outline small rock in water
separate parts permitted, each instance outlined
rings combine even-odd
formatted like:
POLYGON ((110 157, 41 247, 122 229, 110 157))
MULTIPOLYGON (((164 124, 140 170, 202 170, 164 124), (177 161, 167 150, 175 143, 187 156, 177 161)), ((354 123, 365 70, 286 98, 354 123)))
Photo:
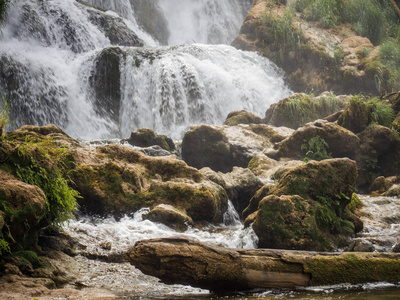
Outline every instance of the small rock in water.
POLYGON ((375 250, 373 243, 367 240, 363 240, 359 239, 360 240, 356 240, 354 244, 350 247, 349 251, 354 252, 374 252, 375 250))
POLYGON ((400 240, 398 240, 396 244, 393 246, 392 251, 395 253, 400 253, 400 240))
POLYGON ((100 245, 102 249, 107 250, 111 250, 112 246, 111 242, 102 242, 100 245))

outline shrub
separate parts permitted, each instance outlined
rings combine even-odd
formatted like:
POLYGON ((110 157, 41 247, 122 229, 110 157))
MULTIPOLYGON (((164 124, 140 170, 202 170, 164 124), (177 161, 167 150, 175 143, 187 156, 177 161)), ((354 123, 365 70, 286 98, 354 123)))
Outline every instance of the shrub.
POLYGON ((6 129, 7 124, 9 120, 9 113, 10 105, 5 96, 3 94, 2 99, 2 104, 0 107, 0 138, 2 137, 6 129))
POLYGON ((319 136, 315 136, 308 141, 304 141, 304 145, 302 143, 301 150, 305 151, 305 155, 303 159, 306 163, 307 162, 311 160, 316 160, 318 161, 326 159, 332 158, 330 154, 331 153, 328 153, 329 146, 324 139, 319 136))
POLYGON ((379 51, 379 56, 382 62, 387 69, 390 73, 389 82, 388 82, 390 90, 396 90, 400 89, 400 39, 387 38, 380 46, 379 51))
POLYGON ((80 197, 78 192, 68 185, 72 183, 67 174, 68 164, 70 162, 69 153, 64 147, 57 145, 50 139, 46 139, 41 141, 34 141, 26 138, 26 142, 15 149, 8 162, 9 168, 17 178, 29 184, 35 185, 42 189, 46 196, 46 203, 47 209, 42 221, 43 226, 54 224, 58 225, 67 220, 72 216, 72 212, 77 208, 77 198, 80 197))
POLYGON ((310 3, 307 8, 306 13, 306 17, 312 20, 317 21, 325 28, 330 28, 335 26, 341 23, 344 6, 343 0, 315 0, 310 3))
POLYGON ((390 5, 387 1, 369 0, 355 0, 351 1, 348 1, 346 7, 346 19, 352 24, 352 28, 359 34, 369 38, 373 44, 378 45, 389 33, 396 22, 394 16, 393 10, 388 6, 390 5))
POLYGON ((367 106, 369 107, 370 113, 370 124, 378 124, 384 126, 389 127, 394 120, 395 119, 395 115, 394 111, 390 105, 382 101, 377 98, 372 98, 367 101, 367 106))

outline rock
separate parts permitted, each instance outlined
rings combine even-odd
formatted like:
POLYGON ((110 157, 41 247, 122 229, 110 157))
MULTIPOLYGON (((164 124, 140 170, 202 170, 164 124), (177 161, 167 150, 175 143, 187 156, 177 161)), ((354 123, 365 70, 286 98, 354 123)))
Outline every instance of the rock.
POLYGON ((228 198, 231 200, 239 214, 249 205, 249 202, 257 190, 259 190, 263 185, 259 179, 248 169, 237 167, 233 167, 232 173, 220 174, 224 180, 225 184, 225 189, 227 192, 228 198))
POLYGON ((346 207, 349 203, 353 193, 357 175, 356 163, 349 158, 324 160, 320 162, 313 161, 286 172, 275 186, 269 186, 258 192, 250 202, 250 206, 245 210, 245 214, 254 220, 253 228, 259 239, 259 247, 325 251, 334 250, 349 243, 349 238, 354 236, 355 231, 354 220, 348 216, 346 207))
POLYGON ((228 115, 223 125, 227 125, 231 126, 241 124, 258 124, 262 123, 262 119, 258 116, 250 112, 244 111, 246 110, 243 110, 239 111, 234 111, 228 114, 228 115))
POLYGON ((385 196, 394 197, 400 197, 400 185, 396 184, 392 185, 383 195, 385 196))
POLYGON ((391 253, 326 253, 260 249, 232 249, 212 246, 183 238, 163 238, 137 242, 127 253, 128 261, 144 273, 157 277, 163 282, 169 284, 183 284, 219 292, 224 291, 258 289, 256 288, 267 289, 279 288, 294 289, 300 286, 311 286, 330 285, 347 283, 356 284, 383 281, 397 283, 400 269, 400 255, 391 253))
POLYGON ((264 183, 266 183, 270 178, 271 172, 269 171, 279 163, 275 160, 263 154, 256 154, 250 161, 247 167, 249 169, 264 183))
POLYGON ((182 157, 189 165, 199 169, 205 167, 209 167, 215 171, 228 172, 232 170, 232 165, 233 165, 230 146, 227 137, 217 129, 207 125, 202 125, 193 128, 189 131, 185 133, 182 143, 182 157))
POLYGON ((225 189, 226 188, 226 184, 221 172, 216 172, 212 170, 212 169, 208 167, 204 167, 199 170, 203 175, 213 182, 219 185, 225 189))
POLYGON ((87 10, 89 14, 89 18, 90 22, 97 26, 104 34, 110 41, 112 45, 124 46, 139 47, 143 46, 143 41, 127 26, 122 18, 113 14, 112 14, 88 7, 87 10))
POLYGON ((25 183, 16 179, 16 178, 0 169, 0 207, 3 211, 3 224, 8 225, 2 229, 4 230, 7 226, 7 232, 10 239, 13 243, 26 244, 31 244, 36 242, 35 237, 37 238, 40 228, 39 223, 45 212, 46 204, 46 197, 44 193, 39 187, 25 183))
POLYGON ((354 160, 359 152, 360 144, 360 139, 352 132, 336 124, 322 120, 318 120, 312 123, 309 123, 295 131, 292 135, 276 145, 277 152, 271 152, 266 154, 274 159, 285 158, 298 159, 306 155, 305 150, 301 148, 304 145, 314 137, 318 136, 326 142, 328 146, 328 151, 332 157, 347 157, 354 160))
POLYGON ((178 231, 183 232, 187 230, 189 226, 193 225, 193 221, 184 211, 180 211, 171 205, 164 204, 160 204, 155 207, 148 213, 143 215, 143 218, 155 222, 161 223, 173 229, 178 231))
POLYGON ((393 246, 392 251, 395 253, 400 253, 400 242, 399 241, 393 246))
MULTIPOLYGON (((247 219, 247 217, 251 215, 258 210, 259 202, 260 204, 261 200, 269 194, 271 190, 274 186, 273 184, 266 184, 256 192, 252 198, 251 198, 248 206, 243 210, 242 215, 243 219, 247 219)), ((253 219, 256 218, 254 214, 253 219)))
MULTIPOLYGON (((258 0, 253 2, 253 7, 247 16, 241 28, 239 36, 232 42, 233 46, 239 49, 261 53, 271 60, 284 70, 288 83, 292 90, 299 92, 307 90, 319 93, 327 90, 342 94, 357 94, 361 92, 375 94, 379 93, 373 77, 388 71, 383 71, 379 62, 379 48, 373 45, 368 38, 357 36, 354 31, 350 29, 348 25, 340 25, 341 30, 321 28, 321 23, 308 20, 305 13, 293 13, 292 1, 285 3, 281 1, 275 2, 267 2, 258 0), (290 32, 289 37, 284 30, 280 31, 274 29, 279 26, 283 27, 283 23, 290 32), (359 55, 365 48, 369 51, 368 55, 359 55)), ((380 83, 384 86, 389 84, 386 78, 380 83)))
POLYGON ((374 195, 379 195, 385 193, 393 184, 383 176, 378 176, 380 177, 375 178, 369 189, 370 193, 374 195))
POLYGON ((295 129, 303 126, 307 123, 326 117, 344 108, 347 104, 348 98, 344 96, 335 96, 329 93, 322 93, 319 97, 315 97, 302 93, 292 94, 291 96, 271 105, 265 113, 264 123, 276 126, 283 126, 295 129))
POLYGON ((246 167, 251 159, 258 153, 260 153, 266 149, 271 148, 274 143, 281 140, 286 136, 291 133, 291 130, 278 128, 261 124, 251 124, 249 125, 225 126, 212 126, 206 125, 194 126, 185 135, 182 142, 182 158, 190 165, 199 169, 205 167, 209 167, 215 171, 228 172, 232 171, 233 166, 246 167))
POLYGON ((168 138, 168 137, 164 135, 160 135, 156 134, 153 130, 144 128, 141 128, 136 130, 132 132, 130 138, 126 140, 130 144, 134 146, 145 147, 154 146, 152 145, 157 145, 164 149, 168 151, 172 151, 175 150, 175 146, 171 138, 168 138))
POLYGON ((94 62, 94 68, 90 75, 89 80, 90 87, 92 88, 95 97, 94 106, 96 113, 105 118, 109 118, 116 124, 118 124, 120 116, 121 98, 121 90, 120 86, 121 82, 120 64, 122 58, 123 60, 124 52, 118 47, 110 47, 102 50, 97 56, 94 62))
POLYGON ((388 128, 380 125, 368 126, 359 136, 360 140, 360 156, 357 160, 357 165, 362 172, 360 172, 357 184, 361 190, 367 190, 370 185, 376 177, 381 176, 385 176, 385 177, 397 175, 400 167, 400 138, 388 128))
POLYGON ((348 251, 351 252, 373 252, 375 251, 375 247, 374 246, 370 241, 366 240, 357 239, 354 243, 349 249, 348 251))
POLYGON ((117 144, 97 147, 92 154, 87 153, 88 150, 80 149, 84 153, 76 152, 75 157, 77 164, 70 176, 76 184, 77 189, 83 197, 80 202, 82 210, 91 214, 106 215, 111 214, 117 217, 134 212, 141 208, 159 204, 170 204, 179 209, 184 210, 196 222, 221 222, 223 214, 227 208, 227 198, 225 190, 220 186, 210 181, 199 172, 174 156, 152 157, 147 156, 126 146, 117 144), (102 157, 100 159, 84 161, 91 157, 102 157))

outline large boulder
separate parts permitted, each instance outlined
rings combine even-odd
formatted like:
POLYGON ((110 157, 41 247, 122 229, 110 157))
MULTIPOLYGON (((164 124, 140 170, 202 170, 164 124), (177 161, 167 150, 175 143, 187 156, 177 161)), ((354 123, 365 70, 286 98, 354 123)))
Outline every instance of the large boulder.
POLYGON ((290 137, 275 145, 278 150, 274 153, 272 152, 267 155, 275 159, 284 158, 298 159, 305 156, 306 154, 307 143, 313 138, 319 136, 328 146, 328 150, 327 150, 332 157, 347 157, 353 159, 355 159, 359 151, 360 141, 356 135, 350 131, 336 124, 323 120, 318 120, 312 123, 309 123, 295 131, 290 137))
POLYGON ((94 66, 89 78, 89 83, 93 91, 95 97, 94 102, 94 106, 96 113, 105 118, 109 118, 116 124, 119 122, 121 102, 121 80, 120 65, 122 58, 123 60, 124 52, 118 47, 110 47, 104 49, 99 53, 94 61, 94 66))
POLYGON ((330 159, 319 162, 314 161, 291 170, 284 175, 275 186, 269 186, 258 192, 245 211, 247 217, 246 224, 254 221, 253 227, 259 239, 259 247, 312 250, 334 250, 349 244, 349 238, 355 235, 355 227, 351 220, 349 211, 346 207, 350 202, 355 186, 357 175, 357 167, 355 162, 346 158, 340 159, 330 159), (257 210, 253 212, 257 204, 257 210))
POLYGON ((249 162, 256 154, 272 147, 274 143, 282 140, 293 131, 286 128, 276 128, 272 126, 260 124, 254 124, 246 125, 242 124, 235 126, 212 126, 206 125, 194 126, 185 135, 182 142, 182 157, 188 164, 199 169, 205 167, 209 167, 215 171, 228 172, 232 171, 233 166, 246 168, 249 162))
POLYGON ((223 215, 227 208, 227 198, 225 190, 202 175, 198 170, 191 167, 174 156, 151 157, 125 146, 115 145, 102 146, 92 150, 78 148, 74 156, 77 162, 71 176, 83 198, 80 202, 82 209, 87 212, 92 214, 120 216, 126 214, 132 213, 143 207, 153 207, 159 204, 169 204, 184 211, 196 222, 221 222, 223 215), (88 157, 96 158, 88 160, 88 157), (87 151, 94 151, 88 154, 87 151))
POLYGON ((360 142, 360 155, 357 160, 357 163, 361 171, 358 180, 358 186, 363 190, 367 190, 375 178, 379 176, 384 176, 386 177, 398 175, 400 166, 400 138, 390 128, 379 125, 367 127, 363 132, 359 134, 360 142))
POLYGON ((315 120, 324 118, 343 109, 346 105, 349 97, 343 96, 335 96, 329 93, 324 93, 317 97, 315 97, 302 93, 296 93, 291 96, 271 105, 268 109, 265 114, 264 122, 271 125, 278 126, 284 126, 295 129, 315 120))

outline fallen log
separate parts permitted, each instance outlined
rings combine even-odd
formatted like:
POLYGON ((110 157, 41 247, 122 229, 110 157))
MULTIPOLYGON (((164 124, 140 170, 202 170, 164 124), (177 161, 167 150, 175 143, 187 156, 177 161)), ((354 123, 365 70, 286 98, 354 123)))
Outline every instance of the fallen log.
POLYGON ((146 274, 157 277, 163 282, 169 284, 184 284, 215 291, 247 290, 257 288, 280 288, 293 289, 300 286, 314 286, 347 283, 353 284, 384 281, 396 283, 400 281, 400 254, 388 253, 328 253, 285 250, 259 249, 231 249, 212 246, 185 238, 177 237, 146 240, 138 242, 127 252, 127 257, 130 263, 146 274))

